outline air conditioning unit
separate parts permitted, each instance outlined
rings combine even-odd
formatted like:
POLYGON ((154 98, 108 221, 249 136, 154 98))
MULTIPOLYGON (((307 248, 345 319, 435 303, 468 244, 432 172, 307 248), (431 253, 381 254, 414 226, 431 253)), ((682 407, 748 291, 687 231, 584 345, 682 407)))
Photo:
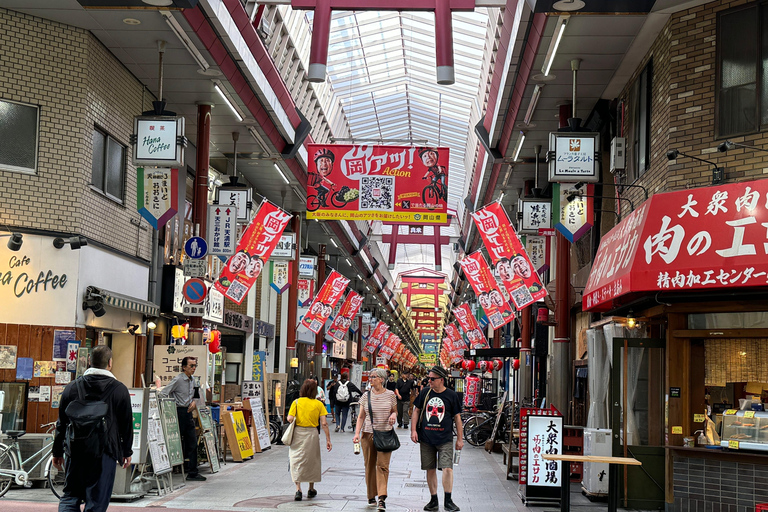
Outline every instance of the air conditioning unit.
POLYGON ((610 172, 613 173, 624 170, 626 167, 626 138, 622 137, 614 137, 611 142, 610 161, 610 172))
MULTIPOLYGON (((582 485, 587 494, 598 496, 607 495, 608 491, 609 475, 609 464, 603 463, 595 463, 585 462, 583 465, 583 476, 582 485)), ((606 429, 584 428, 583 451, 584 455, 605 456, 612 456, 612 438, 610 429, 606 429)))

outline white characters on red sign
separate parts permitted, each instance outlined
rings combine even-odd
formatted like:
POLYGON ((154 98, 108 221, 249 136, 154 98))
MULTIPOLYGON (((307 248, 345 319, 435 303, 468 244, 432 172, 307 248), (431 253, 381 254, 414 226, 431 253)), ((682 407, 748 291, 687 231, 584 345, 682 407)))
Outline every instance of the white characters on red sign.
POLYGON ((428 401, 426 410, 427 418, 428 418, 427 423, 433 423, 432 418, 437 418, 437 423, 442 422, 445 414, 445 405, 441 398, 437 397, 433 397, 428 401))
POLYGON ((670 228, 669 224, 671 220, 667 215, 662 218, 662 226, 658 233, 646 239, 644 246, 646 263, 650 263, 653 255, 658 253, 668 264, 673 262, 676 258, 684 238, 685 232, 684 228, 679 225, 675 225, 670 228))

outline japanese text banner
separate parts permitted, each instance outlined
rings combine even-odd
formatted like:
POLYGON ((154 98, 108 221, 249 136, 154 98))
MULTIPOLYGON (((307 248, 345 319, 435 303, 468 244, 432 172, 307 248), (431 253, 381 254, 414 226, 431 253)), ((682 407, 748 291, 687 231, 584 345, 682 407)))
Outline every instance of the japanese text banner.
POLYGON ((468 304, 462 304, 461 306, 456 307, 453 311, 456 318, 471 344, 471 348, 488 348, 489 345, 485 336, 480 328, 476 319, 472 313, 468 304))
POLYGON ((350 280, 333 270, 324 283, 318 294, 314 299, 308 311, 304 316, 301 322, 308 329, 317 334, 326 322, 340 299, 350 280))
POLYGON ((352 320, 358 312, 363 302, 363 297, 354 292, 350 292, 348 295, 339 312, 336 316, 329 330, 329 334, 334 338, 338 340, 342 340, 352 325, 352 320))
POLYGON ((507 213, 499 203, 493 203, 471 214, 502 281, 517 309, 520 310, 530 304, 545 297, 547 292, 533 268, 528 256, 512 226, 507 213))
POLYGON ((325 145, 307 144, 308 150, 312 159, 308 165, 307 218, 331 220, 376 220, 414 224, 441 224, 447 222, 447 183, 449 163, 449 149, 445 147, 325 145))
POLYGON ((241 304, 246 295, 255 282, 262 270, 263 266, 273 251, 290 219, 291 215, 264 199, 257 214, 251 222, 238 243, 235 254, 229 258, 226 264, 214 286, 217 290, 236 303, 241 304))
POLYGON ((382 343, 385 335, 389 329, 388 325, 382 321, 379 321, 376 325, 371 335, 370 336, 365 348, 369 353, 373 354, 378 346, 382 343))
POLYGON ((478 300, 490 322, 493 329, 497 329, 514 319, 514 314, 509 304, 504 298, 482 252, 478 250, 459 261, 460 265, 477 295, 478 300))
POLYGON ((664 291, 766 286, 768 282, 768 179, 655 194, 602 238, 583 296, 583 309, 597 311, 610 309, 615 298, 631 293, 664 291))

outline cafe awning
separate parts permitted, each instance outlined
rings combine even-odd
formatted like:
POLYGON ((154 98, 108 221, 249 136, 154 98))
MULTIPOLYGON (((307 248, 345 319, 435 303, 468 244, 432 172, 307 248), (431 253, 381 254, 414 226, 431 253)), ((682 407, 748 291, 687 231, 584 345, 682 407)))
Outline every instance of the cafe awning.
POLYGON ((159 316, 159 306, 151 302, 124 295, 114 292, 102 289, 100 294, 104 297, 106 305, 121 309, 137 312, 152 317, 159 316))
POLYGON ((585 311, 606 311, 614 309, 644 294, 658 292, 767 286, 768 279, 768 179, 655 194, 602 238, 583 296, 582 305, 585 311))

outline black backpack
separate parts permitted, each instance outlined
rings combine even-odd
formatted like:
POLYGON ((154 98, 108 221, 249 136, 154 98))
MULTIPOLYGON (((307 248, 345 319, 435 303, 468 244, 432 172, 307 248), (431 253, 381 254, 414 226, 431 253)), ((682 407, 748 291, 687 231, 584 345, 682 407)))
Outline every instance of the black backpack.
POLYGON ((104 400, 110 393, 117 381, 113 382, 105 389, 104 397, 96 400, 87 398, 82 379, 78 378, 75 382, 78 397, 67 405, 65 412, 69 419, 69 424, 66 429, 65 446, 67 455, 71 457, 74 452, 80 457, 99 458, 103 455, 107 442, 109 426, 108 422, 109 406, 104 400))

